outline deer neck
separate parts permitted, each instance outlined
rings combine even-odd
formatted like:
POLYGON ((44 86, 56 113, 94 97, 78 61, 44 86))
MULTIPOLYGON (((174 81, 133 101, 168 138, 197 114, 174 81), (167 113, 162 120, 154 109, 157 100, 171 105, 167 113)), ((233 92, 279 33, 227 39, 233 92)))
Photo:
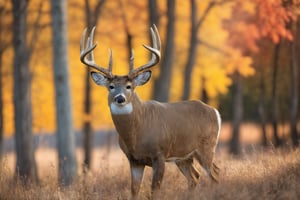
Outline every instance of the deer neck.
MULTIPOLYGON (((124 142, 128 148, 133 148, 128 150, 133 151, 136 143, 137 130, 139 126, 140 117, 141 117, 140 113, 142 112, 143 108, 143 104, 136 93, 133 93, 130 104, 132 111, 125 114, 119 113, 115 114, 111 112, 112 118, 116 129, 119 135, 124 142)), ((113 109, 111 105, 111 111, 113 109)))

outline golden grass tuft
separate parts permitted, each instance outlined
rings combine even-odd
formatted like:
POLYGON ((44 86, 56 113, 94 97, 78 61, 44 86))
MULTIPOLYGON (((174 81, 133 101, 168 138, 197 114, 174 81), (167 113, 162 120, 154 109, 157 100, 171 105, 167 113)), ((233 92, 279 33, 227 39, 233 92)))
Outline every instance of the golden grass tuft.
MULTIPOLYGON (((226 154, 217 155, 217 163, 221 169, 220 184, 212 183, 208 178, 204 177, 193 193, 188 191, 185 179, 174 164, 167 164, 164 178, 161 189, 158 195, 159 199, 202 199, 206 200, 215 199, 300 199, 300 149, 294 150, 279 150, 257 151, 249 155, 246 154, 239 158, 236 158, 226 154)), ((13 182, 12 158, 8 154, 1 165, 0 178, 0 199, 15 200, 21 199, 66 200, 70 199, 79 200, 83 199, 88 200, 125 199, 129 199, 130 195, 130 178, 128 164, 126 160, 119 149, 112 150, 110 156, 104 158, 105 150, 97 149, 94 155, 94 162, 92 171, 85 175, 81 174, 78 179, 73 185, 66 188, 58 187, 56 173, 57 168, 53 163, 46 160, 38 160, 39 169, 41 181, 39 185, 33 185, 29 187, 22 187, 20 184, 13 182)), ((140 194, 140 199, 149 199, 150 194, 151 176, 152 173, 150 168, 146 168, 145 174, 140 194)), ((50 152, 47 149, 47 154, 53 154, 52 159, 56 155, 55 151, 50 152)), ((43 150, 39 150, 37 157, 43 155, 43 150)))

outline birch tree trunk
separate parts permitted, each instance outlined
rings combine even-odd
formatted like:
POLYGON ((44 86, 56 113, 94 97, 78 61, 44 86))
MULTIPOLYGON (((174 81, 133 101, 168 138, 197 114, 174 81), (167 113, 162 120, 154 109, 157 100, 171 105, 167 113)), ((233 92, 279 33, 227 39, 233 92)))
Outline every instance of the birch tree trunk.
POLYGON ((52 0, 51 3, 52 8, 53 44, 53 59, 54 75, 55 83, 56 105, 56 113, 57 135, 58 156, 59 168, 59 183, 62 185, 70 185, 74 180, 77 176, 77 167, 75 149, 75 137, 73 129, 73 123, 71 105, 71 95, 69 81, 69 73, 68 52, 67 25, 66 0, 52 0))

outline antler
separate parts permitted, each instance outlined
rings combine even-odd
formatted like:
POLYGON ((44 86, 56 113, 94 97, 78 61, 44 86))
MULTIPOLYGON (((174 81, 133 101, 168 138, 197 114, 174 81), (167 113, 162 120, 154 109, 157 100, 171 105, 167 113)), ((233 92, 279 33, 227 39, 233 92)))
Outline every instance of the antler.
POLYGON ((86 35, 87 29, 85 29, 82 35, 80 42, 80 58, 81 62, 87 65, 87 66, 97 70, 107 77, 110 78, 114 77, 113 76, 112 71, 112 53, 110 49, 109 51, 110 55, 109 62, 109 68, 107 69, 97 65, 94 60, 93 50, 96 48, 97 44, 93 44, 93 39, 94 37, 95 25, 86 40, 86 35))
POLYGON ((148 70, 159 62, 161 57, 160 51, 161 47, 161 43, 158 31, 156 26, 154 24, 153 27, 150 28, 152 41, 152 47, 151 47, 147 45, 143 45, 144 47, 152 53, 151 60, 146 64, 141 66, 136 69, 133 69, 133 63, 134 57, 133 52, 132 50, 130 61, 130 71, 128 75, 128 76, 132 78, 143 71, 148 70))

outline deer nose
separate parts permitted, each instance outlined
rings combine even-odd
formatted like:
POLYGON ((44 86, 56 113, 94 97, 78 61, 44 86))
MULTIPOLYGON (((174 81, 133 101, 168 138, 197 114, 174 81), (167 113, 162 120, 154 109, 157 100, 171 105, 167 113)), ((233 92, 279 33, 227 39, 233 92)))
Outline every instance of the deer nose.
POLYGON ((123 95, 119 95, 115 97, 114 96, 114 101, 119 104, 123 104, 126 100, 124 96, 123 95))

